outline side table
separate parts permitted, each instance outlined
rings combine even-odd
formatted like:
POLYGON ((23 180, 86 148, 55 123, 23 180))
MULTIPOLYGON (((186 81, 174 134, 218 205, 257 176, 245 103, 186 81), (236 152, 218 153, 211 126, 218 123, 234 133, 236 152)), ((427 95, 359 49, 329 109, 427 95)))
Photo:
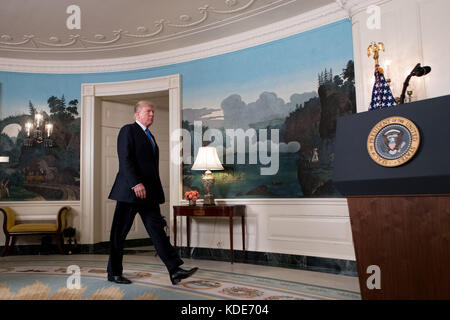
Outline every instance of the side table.
POLYGON ((204 206, 196 205, 198 206, 173 206, 174 212, 174 246, 177 247, 177 216, 186 216, 187 246, 188 251, 190 254, 190 221, 191 217, 229 217, 230 248, 231 252, 231 263, 234 262, 233 239, 233 216, 241 217, 242 230, 243 256, 245 260, 245 205, 226 205, 204 206))

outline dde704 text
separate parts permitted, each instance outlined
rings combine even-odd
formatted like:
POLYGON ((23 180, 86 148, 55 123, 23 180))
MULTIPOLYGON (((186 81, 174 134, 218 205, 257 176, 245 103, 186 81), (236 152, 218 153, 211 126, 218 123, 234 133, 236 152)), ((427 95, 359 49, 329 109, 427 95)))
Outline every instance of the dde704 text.
POLYGON ((250 315, 254 314, 259 315, 264 314, 268 315, 269 314, 269 310, 267 305, 262 306, 260 305, 227 305, 225 311, 226 314, 239 315, 250 315))

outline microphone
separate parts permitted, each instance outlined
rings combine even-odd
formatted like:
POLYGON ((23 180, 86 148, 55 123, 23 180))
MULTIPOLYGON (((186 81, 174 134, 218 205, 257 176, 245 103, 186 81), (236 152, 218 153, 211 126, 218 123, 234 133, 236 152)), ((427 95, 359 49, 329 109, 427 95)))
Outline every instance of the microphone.
POLYGON ((431 67, 427 66, 422 67, 420 63, 418 63, 408 76, 405 81, 403 85, 403 88, 402 93, 400 99, 400 103, 398 104, 404 104, 404 103, 406 96, 406 91, 409 85, 410 80, 413 76, 420 77, 426 75, 431 72, 431 67))
POLYGON ((414 76, 421 77, 431 72, 431 67, 427 66, 423 66, 423 68, 420 63, 416 65, 416 66, 411 73, 414 76))

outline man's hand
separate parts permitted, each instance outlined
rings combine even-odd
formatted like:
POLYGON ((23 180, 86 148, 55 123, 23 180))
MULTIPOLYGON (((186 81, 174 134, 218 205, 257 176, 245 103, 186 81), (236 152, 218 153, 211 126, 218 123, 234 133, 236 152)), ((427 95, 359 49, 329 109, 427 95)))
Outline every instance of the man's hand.
POLYGON ((146 198, 146 190, 143 184, 141 183, 137 185, 133 188, 133 189, 135 193, 137 198, 144 199, 146 198))

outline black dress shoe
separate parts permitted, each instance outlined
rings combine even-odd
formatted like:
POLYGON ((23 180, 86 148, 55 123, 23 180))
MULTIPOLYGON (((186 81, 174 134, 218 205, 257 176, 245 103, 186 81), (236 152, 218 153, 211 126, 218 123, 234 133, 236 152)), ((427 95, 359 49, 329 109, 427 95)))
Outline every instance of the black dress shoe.
POLYGON ((108 281, 114 282, 120 284, 131 284, 132 282, 128 279, 120 275, 121 276, 116 276, 108 275, 108 281))
POLYGON ((199 268, 195 267, 189 270, 185 270, 180 268, 178 268, 173 272, 170 274, 170 278, 173 285, 174 285, 178 284, 181 280, 189 277, 193 275, 198 269, 199 268))

